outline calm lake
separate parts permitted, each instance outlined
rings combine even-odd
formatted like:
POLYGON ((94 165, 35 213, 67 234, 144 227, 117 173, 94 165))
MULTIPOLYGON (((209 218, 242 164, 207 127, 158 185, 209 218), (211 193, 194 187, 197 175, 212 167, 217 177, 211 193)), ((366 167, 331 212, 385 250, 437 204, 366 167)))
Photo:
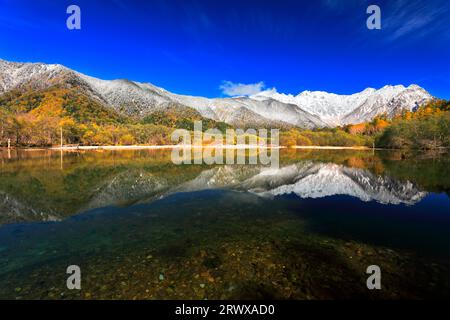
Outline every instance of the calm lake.
POLYGON ((148 150, 67 152, 51 151, 1 151, 0 155, 0 298, 19 299, 348 299, 448 298, 450 293, 450 158, 448 154, 411 153, 396 151, 303 150, 282 150, 279 169, 255 165, 172 165, 169 151, 148 150), (81 290, 67 290, 68 265, 78 265, 82 271, 81 290), (366 268, 374 264, 381 268, 381 290, 368 290, 366 268))

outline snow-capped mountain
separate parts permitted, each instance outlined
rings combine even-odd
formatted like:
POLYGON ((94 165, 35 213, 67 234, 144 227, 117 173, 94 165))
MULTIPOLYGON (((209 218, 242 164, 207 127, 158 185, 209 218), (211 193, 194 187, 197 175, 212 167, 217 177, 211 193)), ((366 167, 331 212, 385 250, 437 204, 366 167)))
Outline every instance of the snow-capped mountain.
POLYGON ((350 95, 340 95, 319 91, 305 91, 295 96, 291 95, 281 94, 273 90, 264 91, 250 98, 262 101, 273 99, 286 103, 293 104, 310 113, 316 115, 330 126, 334 126, 359 123, 369 121, 378 115, 385 113, 389 116, 392 116, 404 109, 411 111, 416 107, 425 103, 433 98, 427 91, 416 85, 411 85, 407 88, 402 85, 391 86, 387 85, 378 90, 372 88, 368 88, 361 92, 350 95))
POLYGON ((18 63, 5 61, 0 59, 0 95, 14 89, 19 89, 27 87, 31 87, 34 89, 42 89, 68 79, 73 75, 73 72, 69 69, 61 65, 54 64, 32 63, 18 63))
POLYGON ((43 89, 56 85, 62 85, 83 90, 87 95, 106 106, 128 115, 141 117, 172 106, 194 109, 203 117, 239 126, 296 126, 305 128, 330 127, 367 121, 384 112, 391 116, 405 109, 411 110, 433 98, 429 93, 417 85, 403 86, 386 86, 378 90, 371 88, 352 95, 340 95, 318 91, 313 92, 305 91, 296 96, 281 94, 271 89, 249 97, 223 98, 213 99, 175 94, 148 83, 141 83, 123 79, 117 80, 103 80, 88 76, 56 64, 6 62, 0 59, 0 95, 12 90, 31 89, 43 89))

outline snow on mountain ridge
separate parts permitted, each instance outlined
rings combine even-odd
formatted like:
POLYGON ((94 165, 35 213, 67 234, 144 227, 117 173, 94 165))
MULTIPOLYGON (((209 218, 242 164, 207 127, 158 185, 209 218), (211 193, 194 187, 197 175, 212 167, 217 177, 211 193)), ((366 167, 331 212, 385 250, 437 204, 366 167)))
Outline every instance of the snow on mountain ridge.
POLYGON ((16 88, 25 87, 29 85, 36 89, 44 88, 64 81, 79 84, 92 96, 101 101, 107 106, 130 115, 144 116, 157 110, 161 110, 173 104, 194 109, 200 113, 203 117, 232 124, 243 123, 238 119, 245 115, 245 121, 249 121, 252 125, 267 126, 284 124, 306 128, 329 127, 370 121, 376 116, 382 113, 387 113, 390 117, 404 109, 410 110, 434 98, 427 92, 416 84, 405 88, 403 85, 393 86, 386 86, 380 89, 368 88, 361 92, 349 95, 341 95, 319 91, 304 91, 296 95, 278 93, 275 89, 267 90, 249 97, 221 98, 214 99, 175 94, 151 84, 136 82, 124 79, 114 80, 103 80, 85 75, 58 64, 8 62, 0 59, 0 94, 16 88))
POLYGON ((0 94, 8 91, 16 87, 38 79, 43 82, 50 82, 71 72, 71 70, 59 64, 29 63, 24 63, 10 62, 0 59, 0 94))
POLYGON ((403 100, 404 104, 400 107, 412 110, 416 105, 424 103, 432 99, 432 96, 418 85, 413 84, 407 87, 400 85, 393 86, 387 85, 377 90, 373 88, 367 88, 360 92, 349 95, 341 95, 320 91, 304 91, 295 96, 291 94, 285 94, 279 93, 274 89, 264 91, 250 97, 252 99, 260 101, 264 101, 268 99, 275 99, 284 103, 288 103, 296 105, 300 108, 310 113, 319 117, 329 125, 333 126, 367 121, 368 119, 385 112, 389 113, 398 105, 392 105, 392 99, 403 100), (362 111, 352 117, 352 113, 358 110, 362 111), (376 105, 377 109, 373 112, 373 105, 376 105), (385 108, 391 104, 391 108, 385 108), (365 103, 368 107, 364 108, 365 103), (370 112, 370 116, 366 115, 370 112))

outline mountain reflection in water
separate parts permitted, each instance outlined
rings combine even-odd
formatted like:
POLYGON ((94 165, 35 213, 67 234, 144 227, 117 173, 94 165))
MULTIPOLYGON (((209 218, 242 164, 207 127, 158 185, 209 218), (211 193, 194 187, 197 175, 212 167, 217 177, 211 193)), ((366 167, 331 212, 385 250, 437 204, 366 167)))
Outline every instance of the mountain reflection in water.
POLYGON ((253 165, 173 165, 168 151, 97 151, 66 153, 46 151, 3 151, 0 156, 0 298, 100 298, 185 299, 256 298, 305 299, 338 298, 409 298, 442 297, 450 293, 450 265, 449 168, 449 155, 382 151, 308 151, 282 150, 279 169, 253 165), (79 264, 85 274, 83 292, 68 291, 63 286, 68 264, 79 264), (378 264, 383 271, 383 290, 379 292, 368 291, 365 286, 366 266, 378 264))
MULTIPOLYGON (((382 159, 363 152, 355 152, 331 151, 335 153, 344 153, 344 159, 339 159, 340 163, 328 162, 329 152, 313 152, 313 156, 319 159, 291 159, 293 155, 286 152, 286 162, 281 164, 280 169, 272 169, 264 166, 246 165, 197 166, 193 165, 177 166, 170 163, 170 154, 166 151, 143 151, 121 152, 126 155, 122 158, 120 152, 105 152, 69 153, 59 160, 59 154, 48 151, 40 155, 21 154, 10 160, 2 159, 2 181, 0 185, 0 222, 4 223, 17 221, 56 220, 91 209, 109 206, 148 202, 178 192, 191 192, 215 188, 245 191, 265 197, 272 197, 290 194, 294 194, 301 198, 319 198, 336 195, 348 195, 364 201, 375 201, 386 204, 406 204, 411 205, 418 202, 427 195, 426 186, 420 186, 414 179, 414 168, 411 168, 411 175, 406 177, 397 177, 389 172, 377 173, 382 159), (378 162, 378 168, 373 166, 373 161, 378 162), (322 153, 325 159, 320 159, 322 153), (357 166, 352 165, 357 160, 357 166)), ((389 164, 395 167, 395 162, 404 166, 403 161, 393 161, 389 164)), ((422 160, 425 166, 427 160, 422 160)))

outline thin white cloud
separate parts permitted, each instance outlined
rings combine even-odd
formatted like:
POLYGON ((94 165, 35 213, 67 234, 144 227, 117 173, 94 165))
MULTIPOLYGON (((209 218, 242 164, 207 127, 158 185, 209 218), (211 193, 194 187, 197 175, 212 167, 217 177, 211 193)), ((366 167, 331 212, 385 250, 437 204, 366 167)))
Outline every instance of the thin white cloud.
POLYGON ((230 81, 223 81, 222 85, 220 86, 220 90, 221 88, 223 94, 229 96, 248 96, 257 94, 261 92, 265 88, 265 84, 262 81, 257 83, 251 84, 234 83, 230 81))
MULTIPOLYGON (((425 36, 433 33, 437 34, 441 34, 448 32, 448 26, 447 17, 450 12, 450 7, 446 1, 439 0, 434 2, 430 1, 415 1, 399 0, 385 10, 386 14, 386 18, 382 20, 383 26, 392 33, 387 40, 394 41, 404 36, 408 36, 412 35, 417 38, 418 37, 425 36)), ((382 15, 383 13, 383 6, 382 8, 382 15)))

